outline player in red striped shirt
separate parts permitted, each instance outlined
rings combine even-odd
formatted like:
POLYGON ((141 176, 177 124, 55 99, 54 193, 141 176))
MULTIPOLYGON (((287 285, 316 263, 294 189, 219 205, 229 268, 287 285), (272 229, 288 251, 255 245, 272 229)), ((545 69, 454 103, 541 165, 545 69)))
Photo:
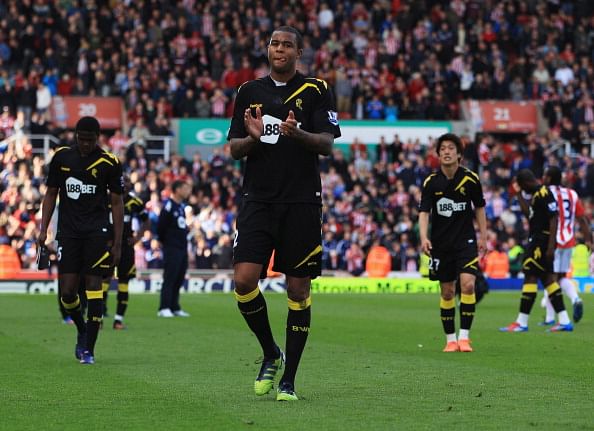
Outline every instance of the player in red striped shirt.
MULTIPOLYGON (((561 287, 566 296, 570 299, 573 305, 573 320, 577 323, 583 316, 583 305, 575 285, 567 276, 570 269, 572 253, 576 243, 575 229, 576 221, 579 225, 584 244, 591 250, 592 246, 592 236, 589 224, 582 204, 577 194, 573 189, 561 186, 562 172, 558 166, 551 166, 546 170, 543 181, 549 188, 557 203, 559 210, 556 238, 557 244, 554 257, 554 271, 557 275, 561 287)), ((545 326, 554 324, 555 313, 545 292, 542 304, 546 309, 545 326)))

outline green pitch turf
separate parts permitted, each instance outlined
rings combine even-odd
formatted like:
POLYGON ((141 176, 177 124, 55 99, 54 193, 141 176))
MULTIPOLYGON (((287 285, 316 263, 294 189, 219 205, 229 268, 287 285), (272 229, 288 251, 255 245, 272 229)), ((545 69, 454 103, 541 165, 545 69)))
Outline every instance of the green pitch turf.
MULTIPOLYGON (((260 354, 255 337, 250 335, 231 294, 182 295, 182 304, 193 317, 168 319, 156 318, 158 298, 154 295, 131 295, 126 331, 113 331, 107 318, 96 349, 96 366, 82 366, 74 358, 75 329, 60 322, 55 295, 0 295, 0 430, 379 430, 594 430, 593 396, 594 388, 594 295, 584 294, 585 316, 573 333, 549 334, 536 324, 544 315, 538 304, 534 305, 529 333, 507 334, 496 331, 516 318, 520 293, 493 292, 479 305, 472 334, 475 353, 440 353, 444 343, 438 312, 437 295, 316 295, 313 301, 312 329, 295 385, 300 402, 276 403, 273 393, 260 398, 253 395, 253 381, 260 366, 255 362, 260 354)), ((285 295, 266 294, 276 340, 284 344, 285 295)), ((114 311, 115 294, 110 296, 110 312, 114 311)))

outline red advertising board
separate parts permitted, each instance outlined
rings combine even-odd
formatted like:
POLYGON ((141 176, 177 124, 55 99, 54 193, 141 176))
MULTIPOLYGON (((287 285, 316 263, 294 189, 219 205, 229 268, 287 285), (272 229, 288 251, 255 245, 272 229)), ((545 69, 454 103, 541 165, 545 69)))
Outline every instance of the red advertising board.
POLYGON ((123 102, 121 98, 115 97, 109 97, 59 96, 53 97, 51 110, 54 122, 69 128, 75 127, 77 121, 84 116, 91 116, 96 117, 103 129, 116 129, 122 127, 122 122, 123 102))
POLYGON ((478 131, 491 132, 518 132, 529 133, 537 131, 537 111, 535 102, 531 101, 522 102, 502 101, 482 101, 471 100, 463 102, 466 118, 471 121, 478 131))

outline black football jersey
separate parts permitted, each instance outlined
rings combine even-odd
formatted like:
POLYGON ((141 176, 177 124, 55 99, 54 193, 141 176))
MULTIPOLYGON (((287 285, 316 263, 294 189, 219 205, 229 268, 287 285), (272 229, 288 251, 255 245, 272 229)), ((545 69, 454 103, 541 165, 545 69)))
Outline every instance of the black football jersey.
POLYGON ((99 148, 83 158, 77 147, 58 147, 49 165, 49 171, 46 183, 48 187, 54 187, 59 189, 59 204, 57 238, 79 238, 110 235, 109 224, 108 191, 118 194, 123 194, 123 181, 121 164, 116 156, 99 148))
POLYGON ((321 186, 318 154, 305 149, 302 145, 288 137, 280 135, 280 123, 286 120, 291 109, 293 111, 300 128, 311 133, 327 132, 336 137, 340 137, 340 130, 333 98, 326 82, 319 79, 306 77, 298 73, 285 85, 277 86, 269 76, 248 82, 240 87, 235 103, 234 113, 227 139, 238 138, 245 138, 248 134, 244 126, 244 111, 249 107, 254 117, 257 106, 261 109, 264 126, 261 142, 253 152, 248 155, 244 173, 243 194, 244 200, 283 203, 321 203, 321 186))
POLYGON ((145 205, 143 201, 135 195, 129 191, 124 197, 124 215, 123 234, 123 238, 131 238, 133 234, 132 223, 135 218, 139 221, 144 221, 148 219, 148 214, 145 208, 145 205))
POLYGON ((531 238, 547 238, 550 234, 549 228, 550 218, 558 216, 558 208, 556 200, 550 190, 545 186, 541 186, 533 195, 530 202, 529 217, 529 230, 531 238))
POLYGON ((430 238, 434 249, 443 250, 454 250, 461 249, 468 245, 476 244, 476 235, 473 222, 475 209, 486 206, 481 185, 477 174, 460 166, 451 180, 440 170, 428 176, 423 183, 421 200, 419 210, 431 213, 431 231, 430 238))

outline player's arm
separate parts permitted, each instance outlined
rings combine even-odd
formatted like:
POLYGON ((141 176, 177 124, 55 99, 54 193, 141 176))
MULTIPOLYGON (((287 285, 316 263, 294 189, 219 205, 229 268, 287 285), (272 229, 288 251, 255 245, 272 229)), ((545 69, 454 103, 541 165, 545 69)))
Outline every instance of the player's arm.
POLYGON ((161 209, 157 223, 157 233, 158 239, 162 245, 163 244, 166 233, 169 226, 174 223, 173 216, 171 210, 171 201, 167 201, 163 208, 161 209))
POLYGON ((554 253, 556 246, 556 235, 558 223, 558 217, 556 213, 555 215, 549 218, 549 232, 550 232, 548 240, 547 249, 547 257, 551 259, 554 255, 554 253))
POLYGON ((47 232, 56 204, 59 189, 56 187, 47 186, 47 190, 42 202, 42 213, 40 230, 38 238, 38 245, 45 245, 47 238, 47 232))
POLYGON ((113 224, 113 243, 111 248, 112 264, 115 266, 119 264, 121 253, 121 249, 123 234, 124 205, 123 203, 124 183, 121 165, 116 157, 110 154, 109 154, 116 163, 109 172, 109 176, 106 184, 109 191, 111 208, 111 212, 113 224))
POLYGON ((422 210, 419 214, 419 232, 421 248, 424 254, 431 257, 432 244, 428 237, 429 213, 422 210))
POLYGON ((316 80, 317 89, 316 94, 319 94, 314 103, 315 108, 311 118, 313 119, 313 127, 311 132, 306 131, 298 127, 298 123, 292 110, 290 110, 288 116, 280 125, 280 131, 282 135, 287 136, 296 141, 308 151, 325 156, 331 155, 334 139, 341 136, 341 132, 338 123, 338 118, 332 94, 326 82, 322 80, 316 80))
POLYGON ((530 206, 529 202, 525 199, 521 189, 515 178, 512 181, 512 187, 515 192, 518 202, 520 206, 521 210, 525 217, 529 217, 530 211, 530 206))
POLYGON ((583 215, 579 217, 578 216, 577 220, 579 224, 581 233, 585 244, 589 250, 592 250, 592 244, 593 246, 592 238, 592 234, 589 223, 588 218, 584 215, 583 215))
POLYGON ((485 254, 487 250, 487 224, 485 206, 481 207, 477 207, 475 213, 477 222, 479 229, 478 250, 481 255, 485 254))
POLYGON ((260 141, 263 130, 263 122, 260 107, 256 108, 256 117, 253 117, 249 108, 245 109, 244 114, 244 125, 247 136, 243 138, 233 138, 229 140, 231 153, 232 157, 236 160, 240 159, 250 154, 256 147, 260 141))
POLYGON ((113 234, 112 259, 112 265, 118 265, 121 255, 121 248, 123 233, 123 228, 124 208, 122 195, 112 191, 110 194, 110 199, 113 224, 113 234))
POLYGON ((256 106, 255 113, 255 118, 252 114, 249 102, 249 85, 244 84, 239 88, 235 103, 234 111, 228 135, 231 155, 233 159, 238 160, 252 153, 258 147, 263 130, 263 123, 261 109, 256 106))
POLYGON ((580 229, 583 238, 584 244, 589 248, 587 249, 592 250, 592 234, 589 221, 585 213, 584 207, 579 199, 577 199, 575 212, 576 220, 579 225, 580 229))
POLYGON ((475 215, 479 230, 478 245, 478 250, 480 255, 484 255, 487 250, 487 223, 485 207, 486 205, 482 188, 478 175, 474 174, 477 180, 476 187, 473 188, 472 200, 475 210, 475 215))
POLYGON ((287 118, 280 126, 281 134, 289 137, 295 140, 309 151, 325 156, 331 155, 334 139, 334 135, 328 132, 314 133, 308 132, 298 127, 297 121, 295 118, 294 113, 291 109, 287 118))

